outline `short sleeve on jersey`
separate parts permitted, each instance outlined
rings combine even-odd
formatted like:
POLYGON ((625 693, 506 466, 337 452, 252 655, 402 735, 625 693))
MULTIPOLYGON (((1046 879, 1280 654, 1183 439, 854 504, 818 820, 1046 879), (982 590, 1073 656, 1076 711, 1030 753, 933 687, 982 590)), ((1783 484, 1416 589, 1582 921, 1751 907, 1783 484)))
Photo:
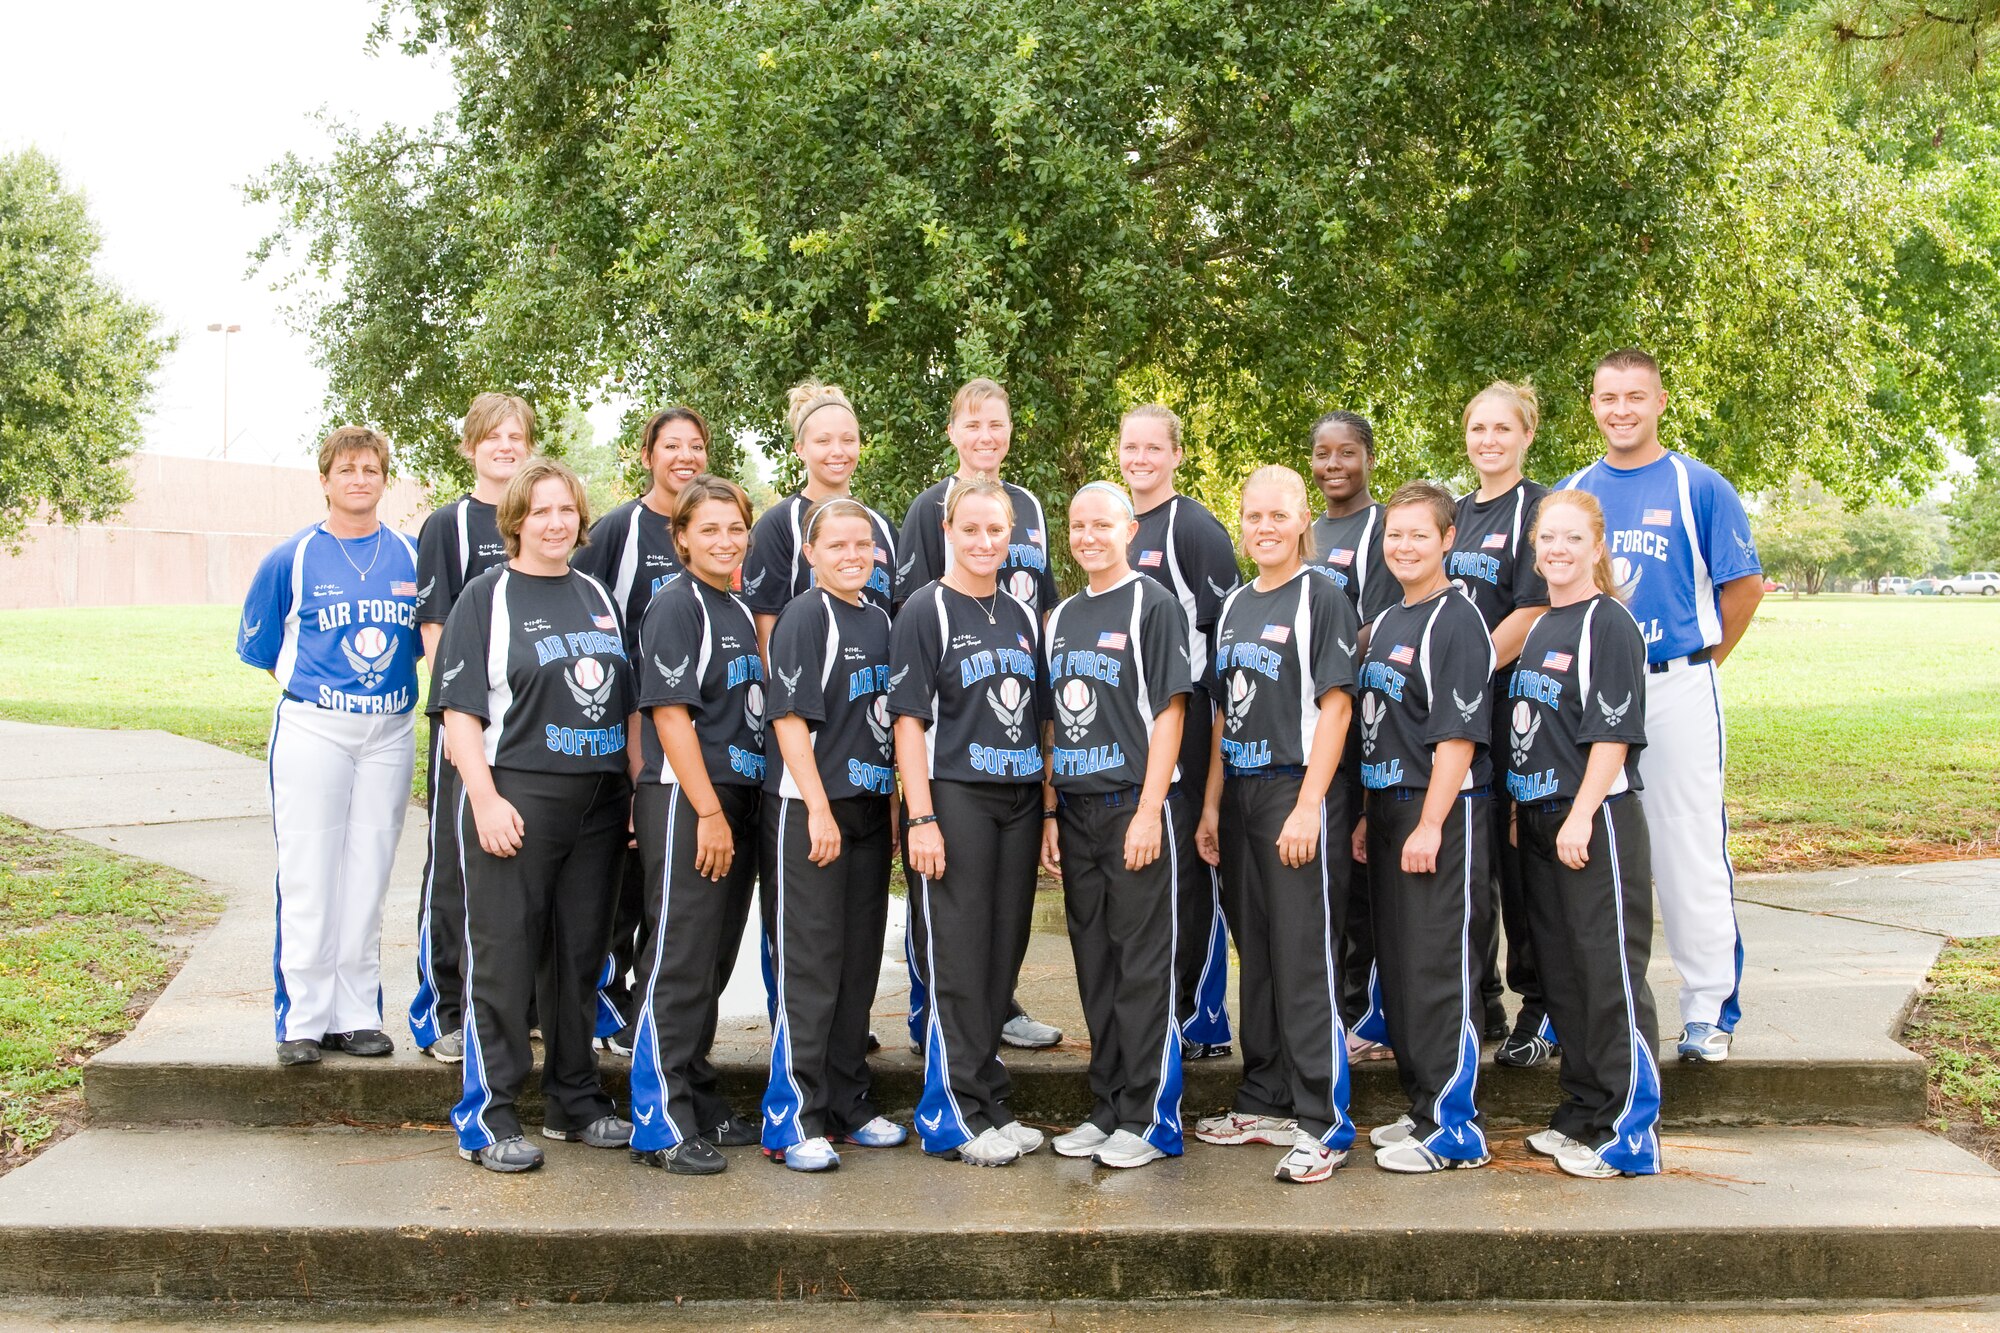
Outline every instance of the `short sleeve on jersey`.
POLYGON ((899 608, 926 585, 941 576, 943 569, 942 494, 943 488, 941 484, 920 494, 907 511, 898 542, 898 563, 895 580, 895 602, 899 608))
POLYGON ((1304 592, 1309 599, 1312 632, 1311 653, 1312 694, 1316 699, 1335 689, 1354 693, 1357 680, 1355 661, 1359 622, 1353 603, 1325 579, 1315 577, 1305 581, 1304 592))
POLYGON ((751 549, 743 564, 741 577, 743 599, 753 613, 774 615, 783 610, 794 594, 794 566, 798 553, 794 529, 803 502, 795 495, 775 504, 760 517, 753 531, 751 549))
POLYGON ((1642 634, 1625 609, 1607 597, 1595 608, 1590 621, 1589 684, 1580 704, 1582 715, 1578 728, 1578 743, 1621 742, 1636 749, 1646 744, 1645 727, 1646 650, 1642 634))
POLYGON ((927 585, 912 596, 893 622, 890 655, 891 666, 889 708, 893 714, 917 718, 927 724, 935 724, 934 702, 937 690, 937 675, 943 654, 941 635, 941 612, 936 600, 941 592, 927 585))
POLYGON ((702 607, 690 589, 669 587, 669 593, 654 598, 644 616, 639 637, 640 650, 638 708, 647 709, 667 705, 698 707, 702 702, 702 670, 690 646, 704 643, 702 607))
POLYGON ((419 532, 416 619, 418 623, 443 624, 448 618, 460 589, 457 585, 462 560, 457 548, 457 511, 462 501, 456 501, 432 512, 426 519, 419 532))
POLYGON ((1733 486, 1707 466, 1690 466, 1688 470, 1695 517, 1703 553, 1713 582, 1718 585, 1763 572, 1742 501, 1733 486))
POLYGON ((829 636, 829 610, 821 596, 811 595, 797 599, 784 610, 772 631, 769 646, 771 676, 766 693, 768 718, 795 716, 812 723, 826 721, 825 683, 828 665, 826 659, 829 636))
POLYGON ((259 564, 247 592, 239 625, 237 650, 239 658, 250 666, 270 670, 276 667, 283 642, 283 625, 292 608, 292 567, 298 545, 295 540, 285 542, 267 554, 259 564))
POLYGON ((1156 594, 1145 597, 1140 620, 1140 629, 1145 687, 1156 717, 1163 712, 1174 697, 1192 693, 1188 647, 1188 632, 1185 613, 1177 601, 1154 583, 1141 584, 1156 594))
POLYGON ((1427 746, 1448 740, 1473 740, 1483 744, 1490 740, 1493 702, 1491 695, 1493 660, 1491 642, 1478 611, 1461 594, 1449 590, 1440 595, 1448 600, 1432 624, 1429 645, 1429 712, 1422 739, 1427 746))
POLYGON ((458 597, 439 644, 436 690, 444 708, 489 720, 492 597, 489 583, 475 580, 478 592, 484 595, 458 597))
POLYGON ((1225 529, 1207 510, 1193 501, 1183 500, 1175 535, 1181 569, 1192 585, 1195 606, 1193 630, 1206 635, 1213 630, 1223 602, 1240 581, 1235 552, 1225 529))

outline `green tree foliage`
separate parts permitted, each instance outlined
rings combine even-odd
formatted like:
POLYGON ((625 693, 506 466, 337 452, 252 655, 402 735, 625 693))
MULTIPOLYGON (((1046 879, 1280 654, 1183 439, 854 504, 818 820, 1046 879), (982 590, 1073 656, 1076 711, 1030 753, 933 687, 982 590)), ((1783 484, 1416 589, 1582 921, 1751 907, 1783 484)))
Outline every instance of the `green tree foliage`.
POLYGON ((1799 503, 1757 524, 1756 535, 1758 550, 1768 574, 1785 582, 1796 593, 1819 594, 1829 576, 1850 552, 1843 518, 1837 503, 1821 494, 1805 502, 1799 503))
POLYGON ((2000 35, 2000 0, 1823 0, 1814 13, 1814 23, 1840 66, 1849 75, 1892 90, 1911 90, 1929 86, 1966 84, 1984 77, 2000 35))
POLYGON ((1945 507, 1949 526, 1952 567, 1959 571, 2000 566, 2000 461, 1990 455, 1981 460, 1977 470, 1959 478, 1951 499, 1945 507))
POLYGON ((1941 553, 1944 524, 1940 515, 1924 509, 1877 504, 1845 517, 1844 534, 1848 548, 1846 556, 1837 563, 1837 573, 1866 581, 1872 591, 1879 591, 1879 579, 1889 575, 1921 576, 1935 566, 1941 553))
POLYGON ((786 387, 811 373, 848 385, 871 442, 863 476, 873 498, 894 507, 944 468, 943 413, 956 382, 991 373, 1013 391, 1018 431, 1010 473, 1051 497, 1104 468, 1118 408, 1141 397, 1162 397, 1188 416, 1198 488, 1216 499, 1250 461, 1301 457, 1311 418, 1336 405, 1377 418, 1385 479, 1462 471, 1458 409, 1488 378, 1535 376, 1548 404, 1537 469, 1553 475, 1597 451, 1582 396, 1596 354, 1638 340, 1663 355, 1675 395, 1672 437, 1754 488, 1810 471, 1845 495, 1930 474, 1960 403, 1950 390, 1991 388, 1991 370, 1963 372, 1936 319, 1951 281, 1984 282, 1940 201, 1899 138, 1846 117, 1832 82, 1738 5, 1659 0, 1365 0, 1152 0, 1117 6, 965 0, 570 0, 419 0, 384 17, 409 50, 448 52, 462 93, 456 113, 425 132, 338 133, 330 160, 285 159, 255 189, 281 213, 266 259, 284 249, 333 383, 329 414, 381 421, 435 474, 453 471, 451 419, 474 391, 500 385, 571 404, 618 389, 642 408, 691 401, 716 421, 722 452, 739 432, 779 436, 786 387))
POLYGON ((174 340, 154 335, 158 317, 150 308, 130 300, 92 269, 101 242, 81 193, 65 188, 55 162, 34 149, 0 156, 0 541, 17 542, 30 518, 44 506, 57 522, 68 524, 105 520, 130 496, 129 480, 120 462, 141 444, 140 418, 153 376, 174 340))

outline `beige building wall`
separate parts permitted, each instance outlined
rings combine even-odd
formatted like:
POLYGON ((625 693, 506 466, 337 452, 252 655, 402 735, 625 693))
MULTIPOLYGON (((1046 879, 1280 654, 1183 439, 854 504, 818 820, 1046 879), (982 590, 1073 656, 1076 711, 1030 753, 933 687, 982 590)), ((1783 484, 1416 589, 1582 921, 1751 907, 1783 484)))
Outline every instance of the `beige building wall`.
MULTIPOLYGON (((75 527, 30 523, 19 555, 0 550, 0 609, 241 602, 258 562, 279 540, 324 517, 325 504, 316 473, 310 469, 140 453, 126 462, 133 481, 133 498, 113 523, 75 527)), ((429 506, 418 487, 406 478, 393 482, 380 510, 384 521, 414 537, 429 506)))

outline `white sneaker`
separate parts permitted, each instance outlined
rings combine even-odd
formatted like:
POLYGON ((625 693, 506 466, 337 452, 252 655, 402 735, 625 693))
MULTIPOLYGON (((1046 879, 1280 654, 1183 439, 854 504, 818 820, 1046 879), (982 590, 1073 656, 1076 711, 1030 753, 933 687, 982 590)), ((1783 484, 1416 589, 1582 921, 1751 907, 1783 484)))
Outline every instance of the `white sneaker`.
POLYGON ((1021 1157, 1022 1151, 1015 1141, 996 1128, 988 1128, 972 1140, 960 1145, 957 1150, 961 1160, 975 1166, 1000 1167, 1011 1165, 1021 1157))
POLYGON ((1089 1158, 1094 1151, 1109 1140, 1111 1136, 1091 1122, 1087 1121, 1053 1140, 1052 1147, 1056 1154, 1071 1158, 1089 1158))
POLYGON ((1467 1169, 1485 1166, 1490 1159, 1490 1155, 1482 1155, 1475 1159, 1453 1159, 1440 1156, 1412 1137, 1407 1137, 1375 1152, 1375 1163, 1380 1169, 1403 1174, 1425 1174, 1457 1169, 1467 1169))
POLYGON ((1024 1156, 1037 1150, 1043 1145, 1044 1135, 1040 1131, 1017 1120, 999 1128, 998 1132, 1015 1144, 1024 1156))
POLYGON ((1595 1151, 1585 1148, 1578 1151, 1556 1155, 1556 1163, 1563 1172, 1573 1176, 1591 1179, 1603 1179, 1618 1178, 1626 1174, 1618 1168, 1609 1164, 1595 1151))
POLYGON ((1288 1183, 1314 1183, 1328 1179, 1347 1159, 1347 1151, 1330 1148, 1300 1129, 1291 1148, 1274 1171, 1275 1180, 1288 1183))
POLYGON ((1097 1165, 1109 1168, 1124 1169, 1139 1167, 1167 1156, 1164 1152, 1140 1136, 1120 1128, 1092 1156, 1097 1165))
POLYGON ((839 1155, 825 1137, 815 1137, 785 1148, 782 1153, 782 1162, 788 1169, 803 1172, 819 1172, 837 1168, 840 1163, 839 1155))
POLYGON ((1196 1123, 1196 1137, 1206 1143, 1220 1145, 1259 1143, 1289 1147, 1296 1135, 1297 1125, 1295 1119, 1227 1112, 1202 1118, 1196 1123))
POLYGON ((1587 1145, 1559 1131, 1550 1128, 1528 1136, 1526 1142, 1529 1149, 1555 1159, 1571 1153, 1591 1151, 1587 1145))
POLYGON ((1369 1132, 1370 1143, 1377 1148, 1383 1148, 1409 1139, 1414 1131, 1415 1123, 1412 1117, 1406 1114, 1401 1116, 1393 1123, 1376 1127, 1369 1132))
POLYGON ((1026 1049, 1044 1049, 1059 1044, 1063 1038, 1062 1030, 1023 1014, 1006 1021, 1001 1033, 1004 1044, 1026 1049))
POLYGON ((1347 1040, 1347 1056, 1350 1064, 1385 1060, 1393 1058, 1393 1051, 1386 1044, 1349 1034, 1347 1040))

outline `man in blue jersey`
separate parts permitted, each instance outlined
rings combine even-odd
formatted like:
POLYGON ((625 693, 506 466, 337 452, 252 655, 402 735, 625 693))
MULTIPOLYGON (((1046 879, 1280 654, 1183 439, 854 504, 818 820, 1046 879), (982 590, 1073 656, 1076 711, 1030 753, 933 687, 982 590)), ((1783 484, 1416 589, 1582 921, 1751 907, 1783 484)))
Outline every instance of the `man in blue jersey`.
POLYGON ((267 747, 276 852, 275 1020, 279 1062, 288 1065, 317 1062, 323 1050, 386 1057, 394 1044, 381 1029, 380 928, 388 877, 408 806, 414 759, 416 663, 424 654, 416 622, 418 552, 414 543, 377 520, 389 464, 388 440, 366 427, 342 427, 325 439, 318 460, 328 516, 284 541, 263 559, 247 593, 238 635, 239 658, 273 675, 281 690, 267 747))
POLYGON ((1723 793, 1726 742, 1717 670, 1742 637, 1762 596, 1761 566, 1741 500, 1729 482, 1705 464, 1660 445, 1657 426, 1668 402, 1656 360, 1642 350, 1624 349, 1605 356, 1595 368, 1590 404, 1607 447, 1605 457, 1561 483, 1596 495, 1604 510, 1606 535, 1620 592, 1648 644, 1647 746, 1639 761, 1652 844, 1656 897, 1671 956, 1682 979, 1680 1059, 1707 1064, 1726 1060, 1738 1018, 1743 954, 1735 917, 1723 793))

